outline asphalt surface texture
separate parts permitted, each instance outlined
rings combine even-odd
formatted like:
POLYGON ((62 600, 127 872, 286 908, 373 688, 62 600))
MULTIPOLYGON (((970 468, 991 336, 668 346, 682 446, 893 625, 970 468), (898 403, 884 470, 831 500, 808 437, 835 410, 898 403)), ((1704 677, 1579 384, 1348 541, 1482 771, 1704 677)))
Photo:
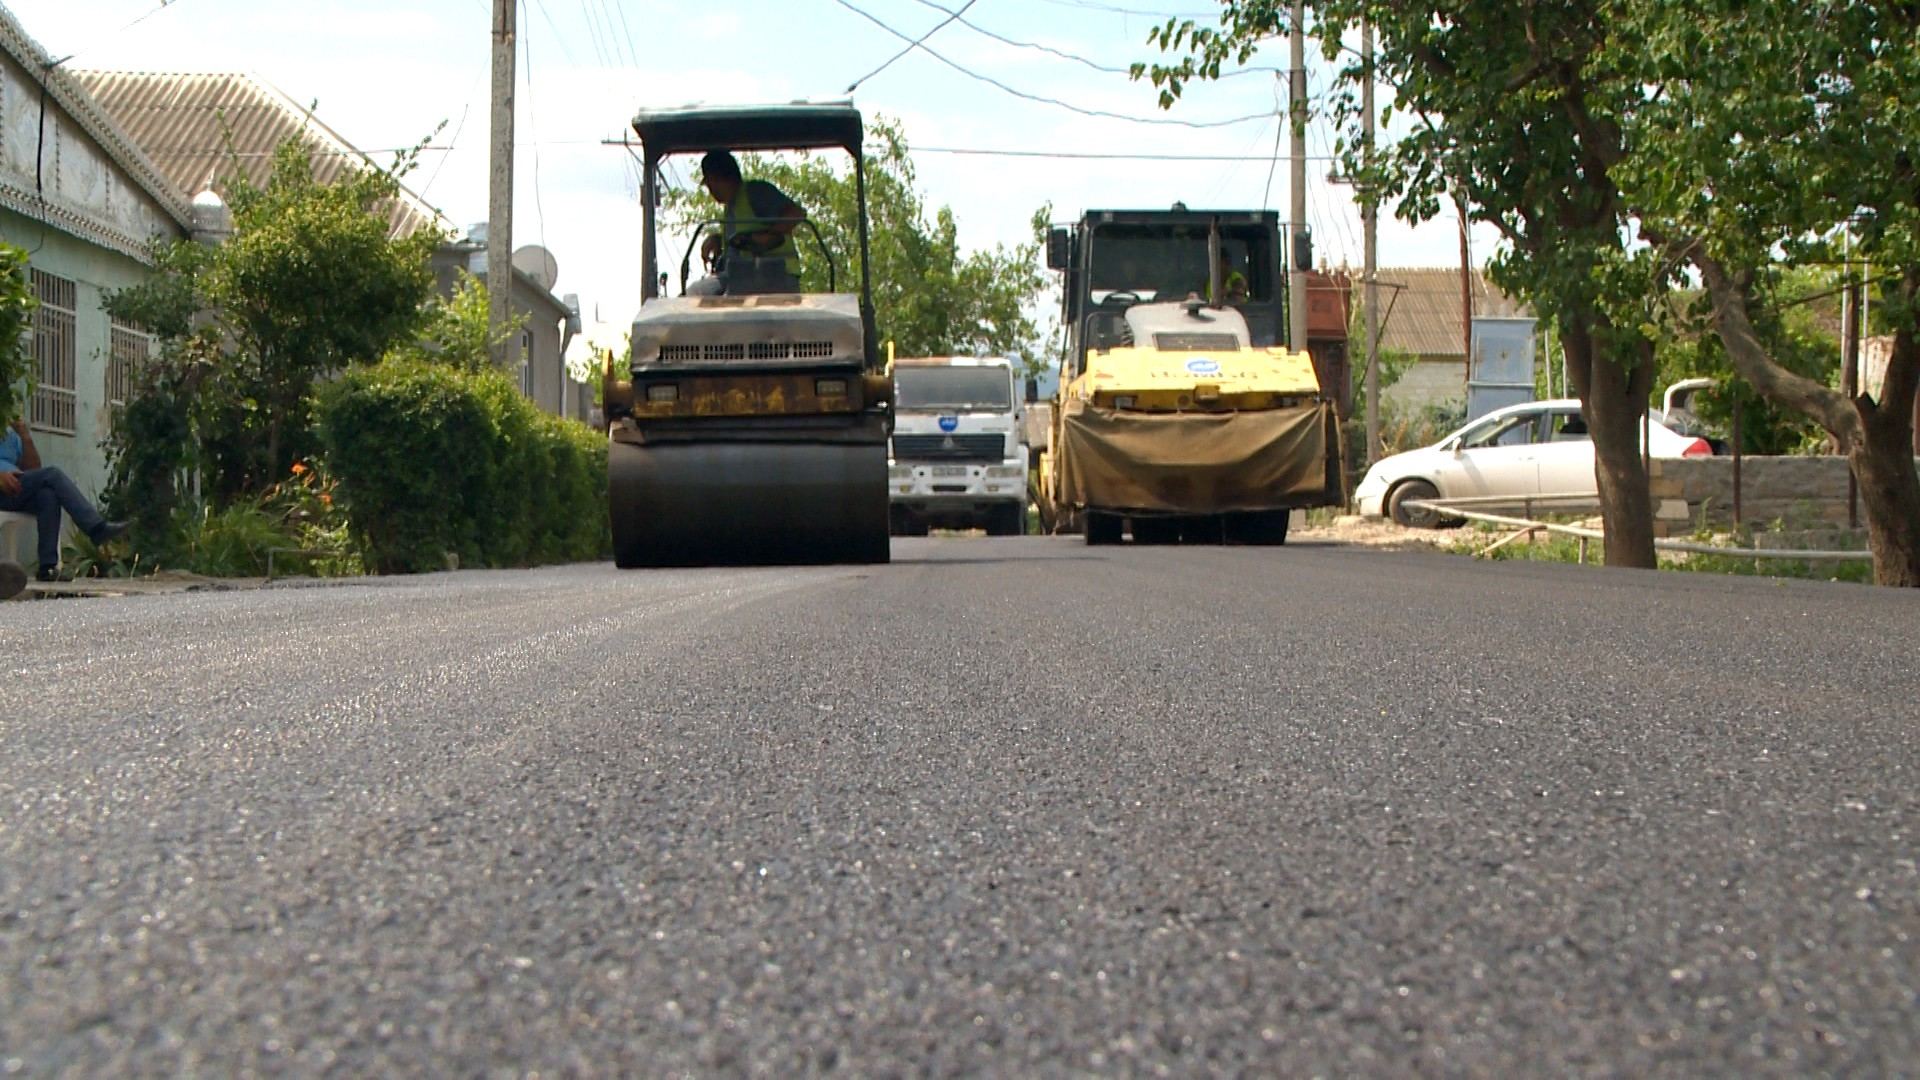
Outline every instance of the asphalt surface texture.
POLYGON ((1312 544, 1272 548, 1089 548, 1066 538, 896 540, 890 566, 627 571, 601 565, 0 605, 0 1073, 27 1075, 1439 1075, 1914 1075, 1920 1068, 1920 649, 1920 594, 1861 586, 1521 564, 1312 544))

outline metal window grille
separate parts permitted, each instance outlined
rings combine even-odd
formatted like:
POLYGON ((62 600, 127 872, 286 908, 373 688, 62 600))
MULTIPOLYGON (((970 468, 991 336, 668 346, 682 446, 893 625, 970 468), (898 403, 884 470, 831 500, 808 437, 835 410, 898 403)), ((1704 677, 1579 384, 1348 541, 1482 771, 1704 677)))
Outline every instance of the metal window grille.
POLYGON ((105 399, 110 408, 117 408, 125 403, 132 389, 133 381, 141 367, 151 358, 153 346, 153 337, 116 319, 110 322, 110 356, 105 375, 105 399))
POLYGON ((533 340, 530 332, 523 332, 521 337, 520 374, 521 389, 524 396, 530 399, 534 397, 535 381, 533 362, 533 340))
POLYGON ((77 287, 76 282, 33 269, 32 284, 40 305, 34 315, 33 349, 38 375, 38 382, 29 408, 29 420, 34 429, 71 436, 77 432, 77 399, 76 324, 77 287))

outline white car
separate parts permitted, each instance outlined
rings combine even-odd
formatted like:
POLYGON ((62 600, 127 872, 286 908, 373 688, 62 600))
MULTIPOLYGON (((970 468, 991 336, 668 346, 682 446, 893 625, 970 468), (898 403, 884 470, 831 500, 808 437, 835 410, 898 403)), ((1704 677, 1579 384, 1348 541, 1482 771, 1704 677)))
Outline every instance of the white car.
MULTIPOLYGON (((1353 493, 1359 515, 1386 516, 1405 526, 1434 527, 1445 521, 1444 515, 1404 505, 1412 500, 1512 497, 1517 504, 1528 496, 1585 494, 1596 491, 1594 448, 1577 399, 1555 399, 1505 407, 1472 421, 1432 446, 1387 457, 1371 467, 1353 493)), ((1666 458, 1709 456, 1713 451, 1707 440, 1678 434, 1650 413, 1647 426, 1649 455, 1666 458)))

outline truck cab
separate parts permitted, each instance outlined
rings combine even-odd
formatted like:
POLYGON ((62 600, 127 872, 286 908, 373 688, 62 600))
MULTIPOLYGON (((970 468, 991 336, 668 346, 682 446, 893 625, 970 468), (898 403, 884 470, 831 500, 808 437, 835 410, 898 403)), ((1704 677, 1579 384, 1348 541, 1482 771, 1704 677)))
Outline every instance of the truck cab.
POLYGON ((890 444, 889 476, 890 526, 894 535, 925 535, 930 528, 983 529, 990 535, 1019 535, 1025 531, 1029 453, 1023 436, 1024 408, 1020 387, 1020 365, 1015 359, 995 357, 901 358, 894 363, 894 426, 890 444))

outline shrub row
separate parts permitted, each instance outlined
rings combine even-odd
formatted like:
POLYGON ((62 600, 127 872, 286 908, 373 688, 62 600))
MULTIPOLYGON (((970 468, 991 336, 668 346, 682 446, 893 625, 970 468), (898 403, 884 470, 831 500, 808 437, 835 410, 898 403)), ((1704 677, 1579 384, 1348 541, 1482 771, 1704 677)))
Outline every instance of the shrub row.
POLYGON ((582 425, 542 413, 497 371, 470 373, 419 360, 391 360, 353 369, 321 391, 318 417, 327 467, 347 508, 348 527, 368 569, 377 573, 421 572, 457 565, 502 567, 602 558, 610 549, 606 499, 606 446, 602 435, 582 425))

